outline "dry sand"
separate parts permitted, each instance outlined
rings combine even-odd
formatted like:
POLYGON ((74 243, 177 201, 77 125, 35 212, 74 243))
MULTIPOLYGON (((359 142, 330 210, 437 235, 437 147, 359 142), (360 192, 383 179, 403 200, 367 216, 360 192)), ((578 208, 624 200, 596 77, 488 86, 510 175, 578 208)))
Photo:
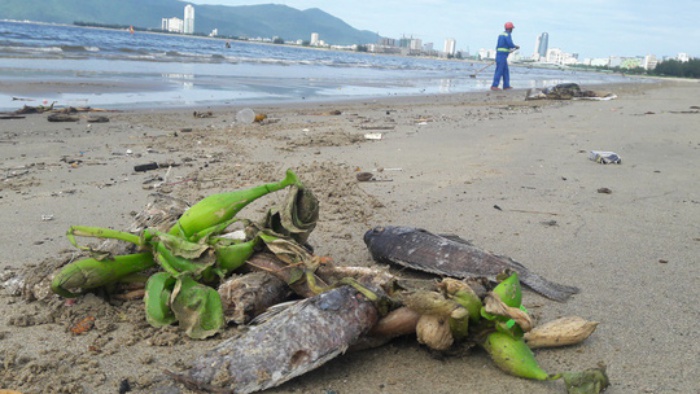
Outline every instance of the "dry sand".
MULTIPOLYGON (((551 280, 582 288, 568 303, 556 303, 527 291, 523 303, 542 321, 575 314, 600 323, 597 332, 580 346, 536 351, 540 364, 549 372, 586 369, 604 361, 611 379, 610 393, 700 393, 698 305, 700 238, 700 85, 691 81, 605 86, 619 97, 612 101, 524 101, 524 91, 361 101, 344 103, 255 108, 269 116, 269 124, 239 125, 234 121, 237 108, 194 108, 190 110, 105 113, 110 123, 48 123, 45 115, 27 115, 26 119, 0 120, 0 137, 2 225, 0 275, 31 272, 33 281, 76 253, 63 234, 73 224, 126 228, 156 190, 194 201, 209 194, 281 179, 286 168, 293 168, 321 200, 321 219, 310 240, 319 254, 331 256, 339 265, 374 265, 361 237, 372 226, 389 224, 421 227, 437 233, 455 233, 481 247, 512 257, 551 280), (589 150, 612 150, 622 157, 621 165, 601 165, 587 159, 589 150), (372 170, 382 182, 356 182, 355 172, 372 170), (134 166, 151 162, 177 166, 136 173, 134 166), (210 118, 193 118, 193 110, 214 113, 210 118), (382 133, 382 140, 365 140, 364 133, 382 133)), ((116 393, 125 378, 135 393, 155 392, 165 369, 179 369, 233 332, 201 342, 187 339, 174 327, 156 330, 145 323, 141 300, 113 306, 90 294, 72 305, 54 296, 42 301, 28 301, 0 289, 0 389, 14 389, 26 393, 116 393), (95 329, 79 337, 70 333, 69 326, 88 315, 97 316, 95 329)), ((408 337, 376 349, 345 355, 271 392, 324 393, 565 393, 563 382, 534 382, 512 377, 497 370, 482 350, 459 356, 437 357, 408 337)), ((255 220, 281 196, 272 195, 243 211, 241 215, 255 220)))

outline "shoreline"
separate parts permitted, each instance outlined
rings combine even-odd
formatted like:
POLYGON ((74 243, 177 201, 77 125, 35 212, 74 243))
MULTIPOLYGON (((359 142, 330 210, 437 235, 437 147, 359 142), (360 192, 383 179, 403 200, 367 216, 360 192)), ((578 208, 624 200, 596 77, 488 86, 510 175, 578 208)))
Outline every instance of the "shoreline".
MULTIPOLYGON (((246 42, 235 50, 227 50, 215 43, 181 39, 180 35, 160 35, 138 38, 105 29, 80 39, 56 41, 67 29, 60 25, 50 28, 27 26, 23 34, 36 40, 17 40, 3 48, 3 64, 0 68, 0 110, 10 111, 19 108, 12 101, 13 97, 52 102, 67 106, 86 106, 128 110, 138 107, 161 108, 185 108, 195 105, 282 105, 299 101, 328 102, 362 99, 380 99, 390 96, 418 96, 485 91, 489 89, 493 73, 476 71, 484 67, 478 62, 390 55, 383 56, 337 51, 324 55, 295 48, 246 42)), ((514 65, 510 73, 515 86, 522 88, 542 88, 562 83, 573 82, 583 86, 621 81, 632 82, 630 78, 591 71, 558 71, 526 65, 518 67, 514 65)))
MULTIPOLYGON (((128 80, 117 80, 105 78, 82 81, 76 78, 58 79, 51 81, 19 81, 7 80, 0 82, 0 99, 7 104, 0 104, 0 113, 9 113, 25 106, 48 105, 55 100, 57 108, 72 107, 89 107, 121 111, 186 110, 190 108, 207 108, 218 109, 234 107, 243 108, 279 106, 346 104, 368 101, 395 101, 409 100, 418 102, 442 97, 449 101, 451 96, 489 94, 490 78, 481 78, 476 83, 481 89, 472 88, 465 91, 439 92, 435 89, 425 92, 413 92, 391 93, 392 88, 388 86, 381 88, 386 91, 384 95, 368 94, 358 94, 316 95, 308 97, 260 97, 238 98, 226 96, 204 98, 210 91, 195 88, 185 92, 168 81, 128 80), (151 101, 163 96, 172 97, 163 102, 151 101), (105 103, 91 104, 90 100, 101 100, 105 103), (143 103, 136 100, 148 100, 143 103)), ((579 85, 586 89, 603 90, 610 86, 616 87, 629 84, 650 83, 657 81, 677 81, 667 79, 650 77, 616 83, 604 82, 579 85)), ((517 87, 509 94, 513 95, 526 91, 530 87, 517 87)), ((688 82, 699 82, 693 79, 688 82)))
MULTIPOLYGON (((482 248, 511 257, 550 280, 582 288, 568 303, 555 303, 526 290, 523 303, 542 322, 573 314, 601 323, 596 332, 581 345, 535 352, 540 365, 549 372, 581 370, 606 362, 612 385, 606 393, 657 392, 697 392, 698 366, 686 361, 700 351, 694 310, 700 250, 699 197, 700 140, 696 131, 699 84, 664 82, 600 85, 619 97, 610 101, 524 101, 525 90, 368 99, 339 102, 252 106, 269 117, 265 124, 236 124, 237 106, 195 106, 179 109, 147 109, 106 113, 109 123, 48 123, 45 115, 29 115, 24 119, 1 120, 0 155, 4 177, 0 192, 4 227, 13 231, 1 239, 0 273, 32 266, 41 267, 76 252, 64 237, 70 224, 125 229, 156 191, 193 201, 210 194, 279 179, 291 167, 321 200, 320 220, 310 240, 319 255, 332 257, 338 265, 376 266, 362 242, 363 233, 376 225, 406 225, 444 234, 456 234, 482 248), (589 150, 611 150, 623 157, 620 165, 600 165, 588 159, 589 150), (369 171, 384 182, 356 182, 356 171, 369 171), (153 172, 134 172, 134 166, 151 162, 166 164, 153 172), (211 110, 212 117, 196 118, 191 112, 211 110), (366 133, 381 133, 382 140, 365 140, 366 133)), ((150 392, 161 383, 164 369, 183 368, 190 360, 231 335, 233 330, 207 341, 188 341, 175 326, 157 330, 143 323, 142 301, 112 306, 91 295, 68 307, 59 299, 29 302, 0 291, 0 358, 7 364, 0 387, 29 393, 53 391, 110 393, 126 378, 136 392, 150 392), (86 313, 98 313, 97 328, 78 338, 67 329, 86 313)), ((511 377, 496 369, 484 352, 478 350, 437 360, 409 336, 376 349, 347 354, 270 392, 396 392, 565 392, 562 382, 537 382, 511 377)), ((279 195, 243 210, 244 217, 257 220, 279 195)))

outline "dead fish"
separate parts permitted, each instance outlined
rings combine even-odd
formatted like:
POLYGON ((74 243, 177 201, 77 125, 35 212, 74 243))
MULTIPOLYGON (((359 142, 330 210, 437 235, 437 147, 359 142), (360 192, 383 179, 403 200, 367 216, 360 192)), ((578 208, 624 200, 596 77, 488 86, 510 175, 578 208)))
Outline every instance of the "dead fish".
POLYGON ((272 306, 285 300, 292 294, 285 282, 270 273, 262 271, 256 271, 229 279, 220 285, 218 290, 224 309, 225 318, 228 323, 232 322, 239 325, 246 324, 272 306))
POLYGON ((194 361, 192 367, 183 373, 169 373, 173 378, 191 389, 227 393, 250 393, 274 387, 316 368, 346 351, 348 347, 375 325, 380 315, 375 305, 350 286, 341 286, 311 298, 305 299, 285 309, 256 326, 238 336, 228 339, 194 361))
POLYGON ((496 275, 507 269, 518 271, 521 282, 536 292, 548 298, 561 302, 565 301, 570 295, 578 293, 578 288, 551 282, 529 270, 521 264, 508 257, 497 255, 480 249, 460 237, 435 235, 423 229, 387 226, 373 228, 365 233, 364 240, 374 260, 384 263, 394 263, 413 269, 440 275, 461 278, 484 276, 494 281, 496 275))

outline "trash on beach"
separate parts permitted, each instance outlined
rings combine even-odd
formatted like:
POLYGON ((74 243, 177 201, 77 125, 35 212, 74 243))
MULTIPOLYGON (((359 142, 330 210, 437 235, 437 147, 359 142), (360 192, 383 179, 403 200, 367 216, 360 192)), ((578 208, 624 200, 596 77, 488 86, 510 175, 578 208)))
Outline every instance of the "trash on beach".
POLYGON ((374 177, 374 175, 372 173, 368 172, 358 172, 356 175, 356 179, 361 182, 364 182, 372 180, 374 177))
POLYGON ((386 167, 379 167, 372 170, 373 171, 377 172, 392 171, 402 171, 404 170, 400 167, 384 168, 386 167))
POLYGON ((602 151, 592 150, 589 155, 589 159, 598 163, 603 164, 621 164, 621 159, 619 155, 614 152, 606 151, 602 151))
POLYGON ((237 112, 236 117, 236 122, 244 124, 252 124, 256 119, 256 112, 249 108, 245 108, 237 112))
MULTIPOLYGON (((382 268, 335 266, 331 257, 316 255, 307 241, 319 218, 319 201, 290 169, 283 180, 210 195, 190 206, 184 201, 153 193, 154 202, 137 215, 131 231, 85 226, 71 226, 66 234, 71 244, 82 251, 86 258, 65 260, 48 278, 52 292, 70 300, 84 295, 120 299, 143 298, 147 323, 156 328, 176 325, 193 339, 204 339, 228 329, 227 321, 249 322, 250 326, 233 335, 225 335, 212 349, 165 372, 171 378, 197 391, 251 393, 271 388, 317 368, 346 352, 351 347, 377 347, 399 336, 412 335, 433 351, 449 351, 480 345, 487 351, 496 366, 512 375, 535 380, 557 380, 565 374, 550 374, 541 369, 523 336, 536 326, 522 302, 521 282, 533 288, 554 288, 544 295, 563 302, 575 289, 547 281, 514 262, 507 264, 504 256, 487 255, 516 270, 491 270, 492 283, 483 278, 437 278, 415 287, 382 268), (238 215, 250 203, 266 194, 286 189, 288 197, 268 210, 257 223, 238 215), (225 280, 238 275, 241 267, 258 273, 236 284, 225 280), (104 240, 99 248, 78 244, 77 237, 104 240), (225 236, 235 228, 244 239, 225 236), (292 292, 296 299, 286 299, 292 292)), ((565 326, 561 320, 548 326, 545 346, 582 343, 594 330, 572 332, 570 320, 565 326)), ((77 335, 96 329, 96 315, 86 315, 69 330, 77 335)), ((412 244, 424 252, 440 246, 423 237, 412 244)), ((446 236, 438 240, 454 243, 456 249, 471 246, 446 236)), ((379 257, 375 242, 366 244, 375 259, 379 257)), ((0 287, 5 286, 14 277, 0 277, 0 287)), ((390 261, 395 263, 396 249, 390 249, 390 261)), ((374 179, 372 172, 358 172, 366 177, 374 179)), ((412 233, 425 235, 424 230, 414 229, 412 233)), ((436 257, 425 264, 440 264, 436 257)), ((452 276, 432 271, 437 276, 452 276)))
POLYGON ((28 114, 41 113, 49 111, 52 111, 54 106, 57 102, 55 101, 50 104, 50 105, 46 106, 44 105, 30 106, 24 105, 23 108, 14 111, 14 114, 28 114))
POLYGON ((154 170, 159 168, 158 164, 154 162, 150 162, 152 163, 143 164, 134 166, 134 171, 139 172, 144 172, 154 170))
POLYGON ((77 122, 80 120, 78 117, 72 116, 65 114, 52 114, 47 117, 48 122, 77 122))
POLYGON ((392 179, 377 178, 370 172, 358 172, 356 175, 356 179, 360 182, 391 182, 394 180, 392 179))
POLYGON ((91 116, 93 117, 88 117, 87 120, 88 123, 107 123, 110 121, 108 117, 104 116, 91 116))
POLYGON ((213 117, 213 111, 201 112, 194 111, 193 113, 193 117, 196 118, 209 118, 213 117))
POLYGON ((602 187, 602 188, 597 189, 597 192, 603 194, 612 194, 612 190, 606 187, 602 187))
POLYGON ((607 92, 598 92, 587 90, 582 90, 578 84, 572 83, 566 83, 564 84, 559 84, 553 87, 549 87, 542 89, 537 88, 533 89, 528 89, 526 93, 525 100, 541 100, 545 99, 554 100, 586 100, 605 101, 617 98, 615 94, 607 92))
POLYGON ((41 220, 44 221, 50 221, 54 219, 54 215, 52 214, 42 214, 41 216, 41 220))
POLYGON ((383 136, 382 137, 382 133, 365 133, 364 136, 365 139, 372 140, 381 140, 383 136))
POLYGON ((85 333, 91 330, 94 326, 96 318, 92 316, 88 316, 81 320, 71 327, 71 332, 76 335, 80 335, 85 333))

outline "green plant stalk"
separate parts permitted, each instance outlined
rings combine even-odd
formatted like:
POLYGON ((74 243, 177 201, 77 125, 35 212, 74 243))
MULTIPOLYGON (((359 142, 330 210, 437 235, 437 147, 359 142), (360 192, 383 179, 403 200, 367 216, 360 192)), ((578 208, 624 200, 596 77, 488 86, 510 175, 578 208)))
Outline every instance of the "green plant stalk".
POLYGON ((473 292, 461 290, 452 295, 451 297, 453 300, 466 309, 469 313, 469 318, 473 323, 477 323, 480 319, 480 311, 483 305, 479 297, 473 292))
POLYGON ((108 239, 114 239, 128 242, 142 247, 146 245, 148 238, 144 239, 141 236, 127 232, 105 228, 86 226, 71 226, 68 230, 66 234, 69 241, 73 246, 82 250, 91 250, 87 247, 78 245, 75 236, 84 237, 88 237, 108 239))
POLYGON ((450 330, 455 340, 461 341, 467 337, 469 333, 469 324, 470 320, 469 316, 465 316, 465 317, 457 319, 452 317, 449 318, 448 323, 449 321, 450 330))
POLYGON ((257 245, 260 241, 258 237, 253 238, 255 239, 249 241, 220 247, 214 246, 218 267, 227 273, 235 270, 242 266, 253 254, 257 245))
POLYGON ((203 230, 194 233, 188 238, 193 242, 198 242, 203 239, 210 237, 213 235, 217 235, 221 233, 228 227, 235 222, 239 221, 239 219, 235 217, 231 219, 218 224, 203 230))
POLYGON ((226 221, 230 220, 242 209, 256 199, 272 192, 280 190, 288 186, 300 183, 296 175, 291 170, 287 170, 285 179, 279 182, 265 184, 248 189, 234 191, 210 195, 201 200, 190 208, 181 216, 176 225, 172 227, 169 233, 175 235, 181 235, 188 239, 194 234, 226 221))
POLYGON ((139 254, 119 255, 110 260, 99 260, 92 258, 88 258, 71 263, 62 268, 53 279, 51 285, 52 292, 67 298, 74 298, 80 295, 79 293, 72 293, 67 289, 90 289, 99 287, 116 282, 129 275, 145 270, 154 266, 155 262, 151 253, 137 253, 139 254))
POLYGON ((183 273, 189 273, 193 275, 197 278, 201 278, 206 277, 206 281, 212 278, 210 267, 214 264, 214 261, 208 264, 196 263, 187 258, 174 255, 162 241, 155 244, 154 249, 157 263, 167 272, 172 276, 177 277, 183 273))
POLYGON ((149 324, 156 328, 172 324, 177 321, 176 317, 170 308, 170 299, 176 280, 168 272, 159 272, 152 275, 148 280, 146 284, 144 302, 145 306, 146 318, 149 324))
POLYGON ((531 350, 527 345, 522 338, 517 339, 505 333, 499 332, 493 332, 488 335, 482 345, 489 354, 494 362, 499 368, 508 373, 519 377, 536 380, 555 380, 560 378, 561 374, 550 375, 539 366, 531 350))

